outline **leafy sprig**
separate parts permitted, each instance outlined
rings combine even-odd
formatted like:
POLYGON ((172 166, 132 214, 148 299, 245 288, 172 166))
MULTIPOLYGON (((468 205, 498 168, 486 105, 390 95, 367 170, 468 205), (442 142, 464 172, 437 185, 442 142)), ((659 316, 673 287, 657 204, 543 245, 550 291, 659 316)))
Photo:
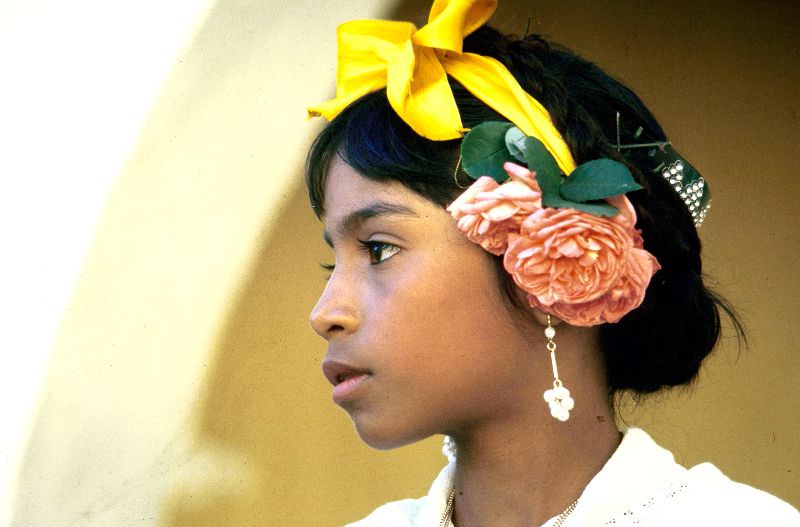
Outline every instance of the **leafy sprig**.
POLYGON ((643 188, 634 179, 628 168, 623 164, 607 158, 596 159, 581 164, 567 176, 561 173, 553 157, 540 140, 526 135, 518 128, 510 123, 492 121, 482 123, 475 127, 464 137, 461 147, 462 168, 473 179, 488 175, 500 183, 509 178, 502 166, 506 161, 525 165, 532 171, 542 192, 542 204, 547 207, 576 209, 598 216, 614 216, 619 212, 617 208, 606 202, 606 198, 643 188))

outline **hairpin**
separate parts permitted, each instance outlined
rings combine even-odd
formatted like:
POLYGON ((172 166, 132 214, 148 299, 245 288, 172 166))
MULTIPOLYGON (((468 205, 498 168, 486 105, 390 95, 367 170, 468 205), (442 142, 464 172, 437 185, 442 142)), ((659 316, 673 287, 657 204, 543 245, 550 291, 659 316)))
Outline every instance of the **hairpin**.
MULTIPOLYGON (((647 155, 656 161, 656 167, 652 172, 662 176, 678 194, 691 214, 695 227, 700 227, 707 215, 711 205, 711 194, 705 180, 694 167, 674 150, 670 141, 662 141, 621 145, 620 132, 620 113, 616 112, 616 151, 639 148, 651 148, 647 155)), ((643 127, 639 127, 634 134, 634 139, 638 139, 643 131, 643 127)))

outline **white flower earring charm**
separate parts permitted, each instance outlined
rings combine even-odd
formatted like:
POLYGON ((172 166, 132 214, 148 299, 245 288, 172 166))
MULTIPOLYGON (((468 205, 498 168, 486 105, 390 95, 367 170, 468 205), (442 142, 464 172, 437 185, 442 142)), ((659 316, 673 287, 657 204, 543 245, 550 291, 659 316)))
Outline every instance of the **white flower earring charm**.
POLYGON ((545 329, 545 336, 547 339, 546 347, 550 354, 554 380, 553 381, 553 388, 545 391, 543 395, 544 399, 548 404, 552 416, 560 421, 568 421, 570 413, 574 406, 574 401, 570 395, 569 391, 563 384, 559 377, 558 372, 556 358, 556 345, 554 338, 556 333, 551 323, 551 318, 549 314, 547 316, 547 326, 545 329))

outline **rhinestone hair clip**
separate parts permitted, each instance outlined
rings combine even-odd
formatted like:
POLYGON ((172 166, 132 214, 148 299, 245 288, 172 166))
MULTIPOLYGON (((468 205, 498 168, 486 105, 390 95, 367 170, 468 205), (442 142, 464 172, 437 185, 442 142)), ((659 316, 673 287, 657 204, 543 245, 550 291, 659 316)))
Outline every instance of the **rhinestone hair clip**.
POLYGON ((651 156, 664 158, 655 170, 656 173, 660 172, 662 176, 675 190, 688 208, 696 227, 701 226, 711 206, 710 192, 703 177, 684 159, 670 149, 663 152, 651 152, 651 156))
MULTIPOLYGON (((652 173, 660 174, 667 183, 674 189, 686 206, 692 217, 695 227, 700 227, 705 219, 711 206, 711 193, 705 180, 693 166, 676 152, 669 141, 621 145, 620 140, 620 115, 617 111, 616 118, 617 140, 616 147, 618 151, 636 148, 650 148, 648 154, 657 164, 652 173)), ((638 138, 644 129, 640 126, 635 133, 633 138, 638 138)))

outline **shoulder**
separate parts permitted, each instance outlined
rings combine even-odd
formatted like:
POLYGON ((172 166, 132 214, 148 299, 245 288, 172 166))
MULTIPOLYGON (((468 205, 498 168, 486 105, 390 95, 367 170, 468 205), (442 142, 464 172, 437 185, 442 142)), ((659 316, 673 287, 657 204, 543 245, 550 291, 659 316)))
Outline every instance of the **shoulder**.
POLYGON ((641 429, 629 429, 620 446, 601 470, 586 487, 566 525, 623 527, 639 525, 658 526, 692 526, 723 525, 730 527, 765 525, 781 527, 800 527, 800 514, 794 507, 774 496, 744 484, 733 481, 710 463, 704 463, 688 469, 675 462, 673 454, 658 445, 641 429))
POLYGON ((703 463, 665 480, 650 489, 646 496, 640 496, 635 500, 620 499, 620 505, 612 515, 593 525, 613 525, 620 527, 647 525, 652 527, 681 525, 687 527, 714 525, 724 525, 728 527, 747 527, 765 525, 773 527, 800 527, 800 513, 791 505, 768 493, 730 479, 710 463, 703 463))
POLYGON ((709 522, 735 526, 763 525, 800 527, 800 512, 788 503, 768 493, 745 484, 736 482, 730 479, 711 463, 703 463, 686 471, 686 497, 682 513, 694 515, 699 519, 705 518, 709 522))

